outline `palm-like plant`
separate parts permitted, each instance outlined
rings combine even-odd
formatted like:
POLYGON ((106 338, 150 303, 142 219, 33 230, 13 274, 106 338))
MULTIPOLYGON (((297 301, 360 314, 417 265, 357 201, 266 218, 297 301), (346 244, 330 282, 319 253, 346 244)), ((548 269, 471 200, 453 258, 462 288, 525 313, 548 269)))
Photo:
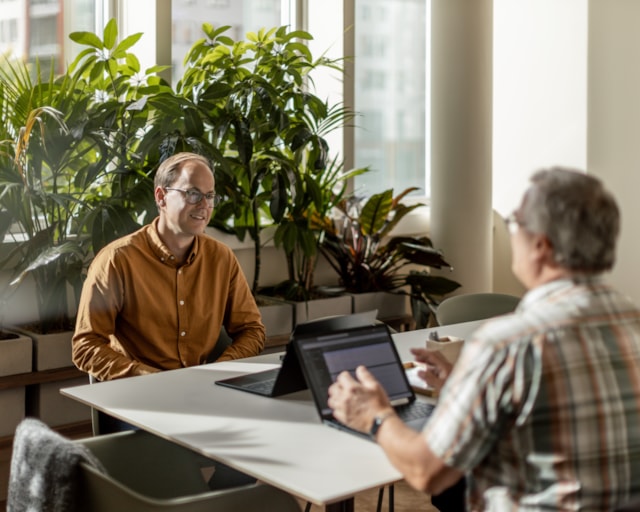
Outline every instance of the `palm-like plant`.
POLYGON ((342 201, 346 194, 348 179, 367 171, 367 168, 355 169, 344 173, 342 164, 335 159, 322 163, 322 167, 316 172, 310 171, 306 164, 298 165, 293 194, 287 216, 279 222, 275 234, 275 244, 284 250, 287 261, 288 279, 276 286, 274 292, 290 300, 301 301, 310 299, 314 290, 313 279, 319 253, 320 241, 323 235, 323 226, 327 223, 333 208, 342 201))
POLYGON ((51 76, 45 81, 37 74, 36 81, 32 82, 27 68, 20 62, 4 61, 0 78, 2 85, 4 131, 0 143, 0 205, 8 222, 18 227, 19 237, 13 235, 15 246, 2 265, 10 261, 16 262, 16 275, 10 286, 15 287, 29 274, 33 275, 36 285, 38 309, 45 330, 69 328, 67 310, 67 283, 77 288, 80 284, 82 263, 86 254, 86 240, 82 237, 71 240, 68 236, 75 216, 81 206, 72 170, 87 153, 83 151, 69 151, 70 147, 77 147, 72 141, 77 135, 69 129, 65 116, 57 106, 65 106, 65 94, 73 94, 73 90, 59 88, 51 76))
POLYGON ((21 61, 4 59, 0 66, 0 116, 2 120, 0 138, 0 206, 5 228, 16 227, 8 233, 14 242, 12 251, 0 264, 1 268, 14 267, 15 277, 3 294, 4 301, 28 275, 32 276, 36 286, 41 331, 46 332, 71 328, 67 296, 69 285, 78 294, 82 281, 82 270, 91 252, 99 249, 105 243, 135 228, 137 211, 126 210, 129 192, 149 179, 137 173, 118 173, 116 164, 123 155, 129 155, 131 142, 124 148, 117 142, 130 140, 119 135, 119 120, 125 118, 123 111, 137 99, 135 91, 126 101, 121 97, 111 102, 101 100, 96 83, 101 80, 106 84, 112 84, 115 92, 121 92, 132 66, 120 64, 120 60, 127 58, 126 48, 135 41, 130 39, 116 45, 115 24, 105 27, 105 41, 91 41, 91 48, 82 53, 66 74, 42 76, 37 65, 34 73, 21 61))
POLYGON ((339 69, 337 63, 322 58, 314 60, 304 41, 312 37, 305 31, 289 32, 282 27, 247 34, 247 40, 235 41, 225 35, 229 27, 216 28, 204 23, 203 30, 206 37, 194 44, 185 60, 186 70, 177 87, 178 94, 196 105, 201 116, 193 119, 206 127, 208 142, 220 151, 211 155, 216 163, 216 189, 226 200, 216 209, 211 225, 234 234, 241 240, 248 234, 254 243, 255 263, 252 290, 257 293, 260 279, 262 232, 267 227, 276 225, 275 243, 285 250, 289 275, 287 287, 297 292, 287 298, 297 298, 311 286, 318 232, 313 226, 313 217, 324 215, 342 193, 341 184, 347 177, 339 163, 330 158, 326 134, 350 118, 350 112, 338 106, 331 106, 310 92, 312 71, 321 65, 339 69))

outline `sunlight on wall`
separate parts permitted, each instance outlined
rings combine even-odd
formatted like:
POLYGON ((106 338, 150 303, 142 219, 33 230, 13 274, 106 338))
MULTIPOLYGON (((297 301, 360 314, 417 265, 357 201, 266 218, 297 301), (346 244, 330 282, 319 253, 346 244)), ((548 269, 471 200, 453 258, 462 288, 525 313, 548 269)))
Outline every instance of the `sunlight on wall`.
MULTIPOLYGON (((309 47, 314 57, 318 58, 323 55, 330 59, 338 59, 344 54, 343 39, 344 35, 343 24, 344 26, 342 0, 324 0, 320 2, 309 2, 308 11, 307 29, 315 38, 309 42, 309 47)), ((343 89, 343 76, 338 73, 314 73, 315 93, 320 97, 328 100, 330 104, 340 104, 344 102, 343 89)), ((327 139, 333 155, 339 154, 344 156, 343 151, 342 130, 338 129, 328 135, 327 139)))
POLYGON ((494 0, 493 198, 493 207, 505 216, 516 207, 533 171, 543 166, 562 165, 586 169, 587 81, 587 39, 588 3, 583 0, 519 0, 494 0))

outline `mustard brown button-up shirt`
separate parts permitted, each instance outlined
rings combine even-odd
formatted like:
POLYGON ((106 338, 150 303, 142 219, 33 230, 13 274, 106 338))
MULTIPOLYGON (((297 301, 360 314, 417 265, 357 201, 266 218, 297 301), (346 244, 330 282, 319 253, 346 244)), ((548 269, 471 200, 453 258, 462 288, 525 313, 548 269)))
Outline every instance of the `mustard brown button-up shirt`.
POLYGON ((72 345, 74 365, 101 380, 107 380, 203 364, 214 348, 223 325, 233 342, 219 357, 218 362, 260 354, 264 346, 265 331, 258 308, 234 253, 227 246, 205 234, 197 235, 185 263, 180 266, 158 235, 156 218, 152 223, 110 244, 97 254, 89 269, 83 288, 72 345))

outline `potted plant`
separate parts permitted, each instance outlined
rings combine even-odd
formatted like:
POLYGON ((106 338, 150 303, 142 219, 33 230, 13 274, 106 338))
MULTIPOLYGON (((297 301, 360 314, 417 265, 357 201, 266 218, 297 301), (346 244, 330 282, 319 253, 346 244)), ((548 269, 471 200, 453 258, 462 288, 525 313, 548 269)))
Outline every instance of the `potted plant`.
POLYGON ((298 189, 292 201, 289 215, 278 224, 275 235, 275 245, 284 249, 287 263, 288 279, 269 289, 263 288, 263 292, 284 298, 294 304, 296 324, 326 316, 350 313, 352 309, 351 300, 343 293, 327 293, 326 287, 315 287, 314 275, 320 253, 319 246, 322 235, 322 228, 334 207, 346 194, 347 179, 366 171, 368 169, 356 169, 346 173, 342 173, 342 165, 334 159, 319 170, 316 176, 302 165, 299 171, 298 189))
MULTIPOLYGON (((228 26, 216 28, 209 24, 203 24, 204 37, 193 45, 185 59, 185 72, 177 86, 177 92, 198 107, 201 118, 199 122, 208 127, 208 139, 218 151, 213 156, 216 167, 216 189, 224 198, 214 213, 211 226, 235 234, 241 241, 248 234, 254 244, 255 262, 252 289, 256 295, 260 285, 261 249, 264 242, 260 236, 266 227, 276 226, 276 243, 284 249, 288 256, 294 252, 294 244, 308 255, 315 245, 311 231, 311 210, 322 212, 331 198, 327 191, 347 178, 338 162, 330 159, 326 134, 350 118, 350 113, 339 105, 331 106, 310 91, 312 71, 322 65, 340 69, 336 63, 323 58, 314 59, 303 41, 313 39, 309 33, 302 31, 289 32, 285 26, 247 34, 247 40, 236 41, 225 35, 228 26)), ((294 264, 290 256, 288 263, 290 269, 294 264)), ((289 275, 297 280, 295 269, 289 275)))
POLYGON ((0 210, 5 218, 3 236, 8 233, 12 249, 0 262, 0 268, 11 269, 15 275, 2 294, 5 301, 26 280, 31 278, 36 290, 38 321, 28 328, 46 336, 61 331, 66 333, 56 349, 36 342, 36 369, 71 365, 69 338, 84 269, 92 253, 111 240, 136 228, 138 217, 150 209, 150 204, 135 200, 148 185, 149 178, 135 170, 123 171, 119 164, 121 156, 130 154, 135 138, 127 137, 126 129, 135 129, 136 123, 130 119, 141 111, 129 108, 141 95, 127 80, 134 72, 136 59, 125 51, 138 39, 132 36, 117 45, 115 24, 110 22, 105 29, 104 40, 92 39, 90 50, 82 53, 65 74, 42 76, 37 65, 34 71, 21 61, 4 59, 0 67, 0 116, 2 120, 0 138, 0 210), (60 354, 47 363, 49 348, 60 354), (99 57, 95 46, 101 46, 99 57), (122 65, 122 59, 131 65, 122 65))
MULTIPOLYGON (((444 277, 431 275, 429 269, 451 268, 442 253, 434 248, 429 237, 393 236, 392 231, 407 214, 422 204, 404 205, 402 199, 417 188, 409 188, 394 197, 392 188, 366 199, 352 197, 342 201, 336 206, 339 214, 325 223, 321 251, 338 275, 341 285, 349 292, 356 294, 383 292, 395 294, 397 303, 403 297, 411 297, 415 317, 418 312, 415 308, 422 304, 434 308, 439 298, 457 289, 461 284, 444 277)), ((389 307, 379 307, 382 315, 389 315, 389 307)), ((426 326, 424 319, 415 318, 419 327, 426 326)), ((370 302, 365 308, 371 308, 370 302)))
POLYGON ((253 243, 255 257, 252 287, 254 295, 275 295, 290 300, 308 300, 311 292, 320 231, 318 222, 343 195, 347 179, 362 170, 344 172, 339 161, 330 157, 325 135, 351 118, 351 113, 339 105, 331 105, 311 92, 313 70, 321 66, 339 69, 338 63, 323 58, 314 59, 304 41, 313 38, 305 31, 289 32, 285 26, 247 34, 246 40, 235 41, 226 35, 227 27, 214 28, 211 24, 203 24, 204 38, 193 45, 185 59, 185 71, 177 87, 177 92, 198 107, 198 122, 207 128, 207 138, 216 149, 211 155, 216 167, 216 190, 224 199, 215 211, 210 225, 243 239, 248 235, 253 243), (262 246, 269 241, 266 232, 273 233, 273 243, 284 252, 288 280, 275 287, 260 287, 262 246))

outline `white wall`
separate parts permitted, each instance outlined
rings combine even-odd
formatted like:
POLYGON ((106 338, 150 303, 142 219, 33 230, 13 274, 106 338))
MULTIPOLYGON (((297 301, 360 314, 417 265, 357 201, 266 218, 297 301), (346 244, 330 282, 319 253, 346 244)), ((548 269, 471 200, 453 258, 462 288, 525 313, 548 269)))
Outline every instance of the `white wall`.
POLYGON ((503 215, 508 215, 515 207, 526 187, 529 175, 538 168, 555 164, 586 168, 587 23, 588 3, 583 0, 494 0, 493 191, 493 207, 503 215))
POLYGON ((589 5, 589 42, 588 163, 590 171, 602 178, 618 199, 622 217, 622 231, 618 247, 618 262, 611 276, 612 283, 640 304, 640 286, 636 264, 640 259, 640 242, 636 231, 640 210, 638 191, 640 187, 640 174, 638 170, 640 163, 640 2, 636 0, 590 0, 589 5))

